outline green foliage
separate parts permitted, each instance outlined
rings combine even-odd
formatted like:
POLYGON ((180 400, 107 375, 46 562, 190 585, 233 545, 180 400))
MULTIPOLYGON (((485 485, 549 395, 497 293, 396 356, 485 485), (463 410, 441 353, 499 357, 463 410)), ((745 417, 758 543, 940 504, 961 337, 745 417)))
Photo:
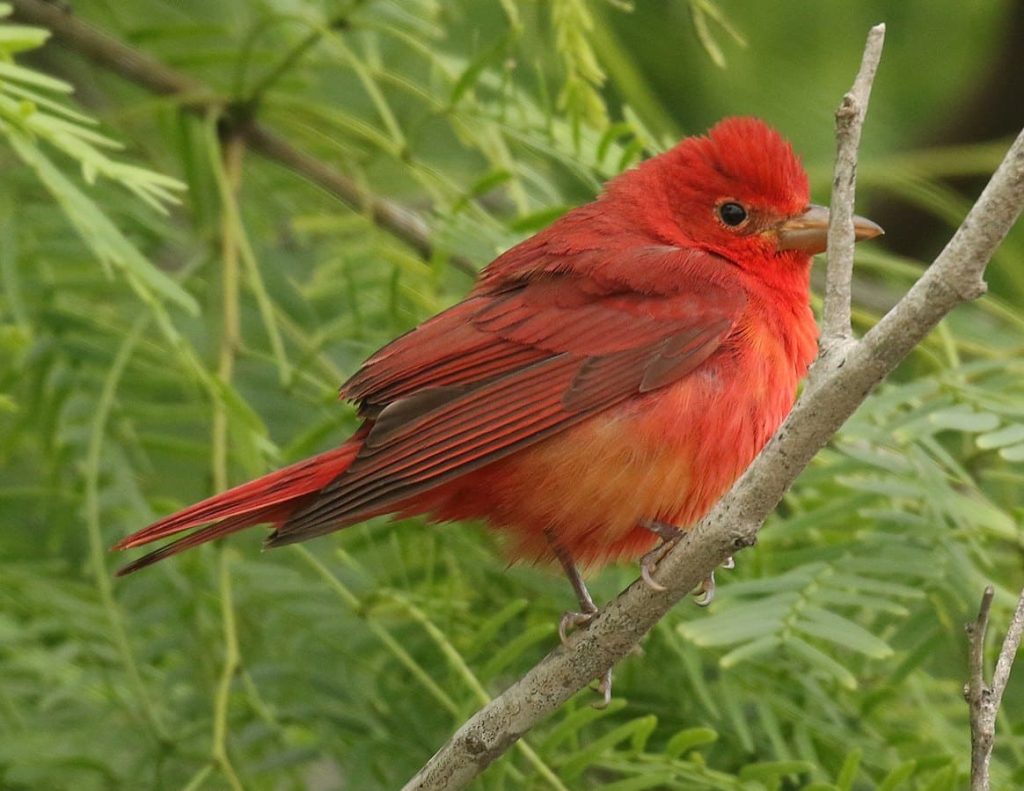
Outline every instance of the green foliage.
MULTIPOLYGON (((203 82, 225 101, 243 103, 294 145, 426 216, 438 252, 427 262, 371 222, 274 164, 243 151, 239 189, 216 124, 48 47, 30 67, 13 59, 44 43, 45 31, 0 24, 0 153, 6 166, 0 196, 0 788, 398 788, 468 715, 553 648, 559 613, 573 601, 564 580, 544 569, 505 566, 499 538, 475 527, 366 524, 294 549, 259 554, 256 535, 244 535, 115 583, 106 546, 158 515, 208 494, 222 476, 235 482, 335 444, 357 425, 351 408, 335 403, 336 386, 377 346, 457 299, 471 283, 451 258, 483 262, 596 192, 605 179, 724 113, 757 112, 776 122, 805 154, 818 199, 826 199, 832 144, 828 116, 851 79, 865 31, 888 4, 821 4, 813 9, 695 0, 653 4, 294 0, 113 4, 81 0, 75 14, 203 82), (114 160, 113 137, 130 143, 114 160)), ((719 597, 707 611, 681 605, 617 671, 613 704, 599 712, 585 690, 481 777, 478 788, 736 789, 962 789, 968 755, 963 624, 973 613, 985 581, 997 584, 996 625, 1021 584, 1024 434, 1024 378, 1021 371, 1024 232, 1016 228, 992 266, 990 297, 953 315, 813 462, 736 570, 719 572, 719 597)), ((860 171, 863 203, 900 198, 952 229, 969 203, 945 180, 984 177, 1000 159, 1004 143, 922 149, 922 127, 944 122, 965 88, 998 49, 1006 5, 914 0, 894 11, 860 171), (911 36, 926 19, 934 36, 911 36)), ((919 273, 922 263, 873 244, 858 259, 861 327, 919 273)), ((1024 782, 1023 687, 1011 682, 999 726, 994 785, 1012 789, 1024 782)), ((603 601, 637 576, 625 565, 593 575, 592 590, 603 601)), ((904 230, 875 215, 897 240, 904 230)))

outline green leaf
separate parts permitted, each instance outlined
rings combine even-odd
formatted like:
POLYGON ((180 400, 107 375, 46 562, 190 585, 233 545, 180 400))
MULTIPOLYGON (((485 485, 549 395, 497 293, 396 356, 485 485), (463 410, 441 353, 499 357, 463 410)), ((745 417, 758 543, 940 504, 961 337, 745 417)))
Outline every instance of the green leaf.
POLYGON ((670 738, 664 749, 666 754, 672 757, 679 757, 697 747, 714 743, 719 737, 716 731, 707 727, 694 727, 681 730, 670 738))
POLYGON ((59 93, 70 94, 73 90, 72 86, 66 82, 18 65, 13 63, 0 61, 0 81, 9 80, 30 85, 59 93))
POLYGON ((783 760, 781 761, 766 761, 749 764, 743 767, 739 774, 740 778, 746 781, 758 781, 771 780, 784 777, 788 775, 803 774, 809 773, 815 770, 815 765, 806 761, 796 760, 783 760))
POLYGON ((627 740, 635 742, 638 738, 642 744, 657 725, 657 718, 651 715, 631 720, 615 728, 608 733, 583 746, 567 759, 560 767, 560 775, 567 780, 573 780, 579 777, 586 768, 594 764, 604 755, 627 740))
POLYGON ((479 673, 486 679, 494 678, 527 652, 530 647, 549 640, 557 629, 553 623, 537 623, 525 629, 513 638, 505 642, 494 651, 479 673))
POLYGON ((1024 442, 1024 424, 1014 423, 994 431, 982 434, 974 439, 979 448, 985 450, 999 448, 1009 445, 1024 442))
POLYGON ((1017 462, 1024 461, 1024 443, 1023 443, 1001 448, 999 451, 999 456, 1005 460, 1011 462, 1017 462))
POLYGON ((863 754, 863 750, 859 748, 854 748, 849 751, 845 757, 836 780, 836 785, 839 791, 852 791, 860 770, 860 766, 863 754))
POLYGON ((901 786, 907 780, 915 773, 918 763, 914 760, 908 760, 895 768, 888 774, 878 786, 878 791, 897 791, 901 786))
POLYGON ((627 706, 625 700, 613 698, 608 705, 602 708, 598 708, 588 705, 566 714, 558 725, 554 727, 543 743, 543 750, 547 753, 553 753, 565 743, 576 737, 581 731, 592 723, 610 716, 627 706))
MULTIPOLYGON (((11 54, 40 47, 50 36, 50 32, 44 28, 25 26, 0 25, 0 51, 11 54)), ((0 8, 0 16, 4 16, 0 8)))
POLYGON ((509 49, 510 37, 504 36, 491 46, 482 52, 468 64, 453 87, 450 98, 450 103, 455 106, 469 90, 476 85, 483 71, 489 66, 503 58, 509 49))
POLYGON ((967 408, 956 408, 934 412, 929 417, 930 422, 939 428, 973 433, 990 432, 999 426, 1000 422, 999 416, 989 412, 976 412, 967 408))
POLYGON ((747 642, 778 632, 783 618, 788 612, 792 603, 781 598, 781 596, 746 606, 732 608, 713 615, 701 621, 681 623, 677 628, 682 635, 696 644, 705 647, 730 645, 740 642, 747 642))
POLYGON ((785 646, 800 656, 812 666, 816 667, 835 680, 848 690, 857 690, 858 684, 855 676, 847 669, 837 661, 798 636, 790 634, 785 641, 785 646))
POLYGON ((720 665, 724 668, 730 668, 740 663, 775 651, 783 640, 776 634, 769 634, 753 640, 725 654, 720 660, 720 665))
POLYGON ((646 771, 640 775, 614 782, 601 785, 601 791, 641 791, 645 789, 655 788, 662 789, 670 787, 670 783, 675 779, 677 773, 672 769, 660 771, 646 771))
POLYGON ((857 624, 832 612, 813 606, 802 609, 795 628, 809 636, 829 641, 841 647, 847 648, 875 659, 883 659, 893 655, 893 650, 889 645, 857 624))

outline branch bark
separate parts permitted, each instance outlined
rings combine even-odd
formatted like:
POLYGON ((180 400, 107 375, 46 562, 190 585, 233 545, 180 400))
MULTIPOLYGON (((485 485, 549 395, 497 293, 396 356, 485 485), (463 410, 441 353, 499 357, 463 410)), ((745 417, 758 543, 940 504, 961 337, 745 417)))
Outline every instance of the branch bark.
MULTIPOLYGON (((472 716, 405 786, 406 790, 462 789, 521 736, 626 655, 669 610, 730 555, 755 543, 761 524, 808 462, 901 359, 953 308, 984 293, 983 270, 1024 207, 1024 135, 1022 131, 956 234, 926 273, 899 302, 861 341, 848 340, 837 353, 827 354, 816 363, 816 375, 779 431, 730 491, 659 563, 654 577, 666 590, 657 593, 639 580, 602 608, 586 628, 572 634, 566 646, 559 646, 498 697, 472 716)), ((840 337, 848 325, 851 266, 832 267, 834 283, 832 337, 840 337)), ((870 88, 884 27, 872 29, 859 81, 870 88)), ((853 179, 836 197, 846 205, 834 205, 837 226, 852 214, 853 179)), ((864 112, 860 112, 838 126, 838 134, 852 136, 854 149, 864 112)), ((829 257, 842 254, 842 244, 829 257)), ((841 141, 842 151, 852 143, 841 141)))
POLYGON ((851 289, 855 241, 853 214, 858 150, 872 85, 881 58, 885 33, 885 25, 878 25, 870 30, 860 69, 850 91, 845 94, 836 113, 837 133, 837 156, 832 187, 828 245, 828 266, 823 308, 822 333, 822 358, 841 350, 852 338, 851 313, 851 289))
MULTIPOLYGON (((272 130, 251 117, 251 107, 240 107, 190 76, 177 71, 68 13, 62 5, 44 0, 11 0, 14 21, 45 27, 51 31, 55 40, 67 48, 152 93, 174 97, 184 111, 194 114, 206 114, 212 108, 219 111, 225 122, 236 127, 235 133, 243 136, 250 150, 281 165, 323 189, 354 210, 366 214, 375 224, 413 248, 423 259, 429 259, 434 251, 428 225, 419 215, 394 201, 374 194, 332 166, 293 146, 272 130)), ((477 269, 469 260, 459 256, 451 256, 450 260, 456 268, 475 276, 477 269)))
POLYGON ((970 711, 971 733, 971 791, 990 791, 990 761, 994 743, 996 720, 1015 657, 1024 635, 1024 589, 1020 595, 1016 608, 996 662, 991 684, 987 684, 984 677, 984 646, 994 592, 993 586, 988 586, 984 591, 977 619, 967 625, 969 645, 969 676, 964 692, 970 711))

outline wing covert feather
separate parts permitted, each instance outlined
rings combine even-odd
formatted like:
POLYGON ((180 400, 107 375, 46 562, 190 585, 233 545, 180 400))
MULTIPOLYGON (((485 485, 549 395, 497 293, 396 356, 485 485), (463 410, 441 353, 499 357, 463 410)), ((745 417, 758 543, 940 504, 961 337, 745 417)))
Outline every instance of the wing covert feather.
POLYGON ((644 294, 598 286, 594 281, 568 275, 548 276, 473 296, 382 349, 343 387, 343 395, 360 401, 376 419, 359 454, 345 473, 322 490, 318 498, 283 525, 270 540, 275 544, 288 543, 387 511, 401 502, 566 429, 620 402, 679 380, 705 361, 731 332, 746 302, 739 285, 695 279, 687 287, 663 294, 644 294))

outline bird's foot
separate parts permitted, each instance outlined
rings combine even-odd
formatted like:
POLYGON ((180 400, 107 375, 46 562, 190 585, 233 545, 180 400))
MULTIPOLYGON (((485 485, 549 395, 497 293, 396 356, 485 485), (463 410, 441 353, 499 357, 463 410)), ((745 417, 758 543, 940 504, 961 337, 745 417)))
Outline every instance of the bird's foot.
MULTIPOLYGON (((641 578, 650 589, 659 592, 666 590, 664 586, 654 580, 652 575, 658 564, 665 554, 679 539, 682 535, 682 530, 666 523, 653 520, 645 520, 640 523, 642 527, 649 530, 663 539, 660 544, 641 558, 640 563, 641 578)), ((694 592, 695 602, 698 606, 705 607, 711 604, 714 599, 716 588, 714 572, 713 570, 694 592)), ((720 568, 727 569, 733 569, 736 565, 734 559, 730 555, 720 568)))
POLYGON ((568 611, 563 613, 559 622, 558 631, 560 640, 563 645, 567 645, 569 632, 579 627, 584 626, 590 623, 597 613, 597 607, 583 611, 568 611))
MULTIPOLYGON (((715 596, 716 586, 714 570, 702 582, 694 592, 694 600, 697 605, 701 607, 706 607, 711 604, 715 596)), ((730 556, 721 565, 722 569, 730 570, 736 567, 734 559, 730 556)))
POLYGON ((682 530, 666 523, 653 520, 643 520, 639 524, 644 528, 658 535, 662 540, 660 544, 643 556, 640 561, 640 567, 641 577, 646 585, 655 592, 661 592, 667 589, 664 586, 654 580, 652 575, 657 565, 668 549, 678 541, 682 534, 682 530))

